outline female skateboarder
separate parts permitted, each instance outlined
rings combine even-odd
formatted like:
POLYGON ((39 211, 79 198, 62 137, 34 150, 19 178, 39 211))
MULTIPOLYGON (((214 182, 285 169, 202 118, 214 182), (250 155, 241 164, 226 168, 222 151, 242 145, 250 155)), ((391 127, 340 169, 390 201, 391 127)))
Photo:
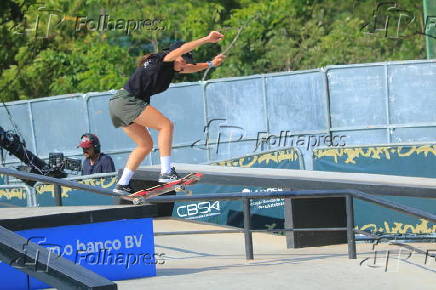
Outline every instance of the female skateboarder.
POLYGON ((150 96, 167 90, 176 72, 181 73, 193 73, 221 65, 225 55, 216 55, 212 61, 194 64, 191 51, 196 48, 207 43, 215 43, 221 40, 224 36, 216 31, 211 31, 208 36, 187 43, 177 42, 159 53, 144 55, 138 63, 138 67, 122 89, 117 92, 109 101, 110 113, 114 127, 121 127, 128 136, 138 145, 130 154, 121 176, 113 192, 124 194, 134 193, 129 184, 130 180, 136 170, 144 159, 152 150, 153 142, 147 128, 152 128, 158 130, 158 147, 160 152, 161 172, 158 182, 168 182, 179 178, 171 162, 172 137, 174 128, 173 123, 154 107, 150 105, 150 96))

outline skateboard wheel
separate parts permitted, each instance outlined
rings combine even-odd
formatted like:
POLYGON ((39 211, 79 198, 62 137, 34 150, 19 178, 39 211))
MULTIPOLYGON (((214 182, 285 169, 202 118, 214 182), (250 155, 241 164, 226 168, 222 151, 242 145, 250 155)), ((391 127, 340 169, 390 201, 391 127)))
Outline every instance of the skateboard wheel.
POLYGON ((180 192, 185 190, 185 187, 181 185, 177 185, 177 187, 176 185, 174 189, 176 192, 180 192))
POLYGON ((138 198, 134 198, 133 200, 133 204, 136 205, 140 205, 144 203, 144 199, 142 198, 136 197, 138 198))

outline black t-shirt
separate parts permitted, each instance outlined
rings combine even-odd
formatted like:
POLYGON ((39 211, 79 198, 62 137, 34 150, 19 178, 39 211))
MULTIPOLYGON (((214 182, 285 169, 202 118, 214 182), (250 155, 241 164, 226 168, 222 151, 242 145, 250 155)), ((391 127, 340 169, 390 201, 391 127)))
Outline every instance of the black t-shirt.
POLYGON ((137 68, 126 84, 124 85, 124 89, 131 94, 148 102, 150 102, 150 96, 165 91, 169 86, 175 74, 174 67, 174 62, 164 62, 163 59, 167 53, 165 52, 156 54, 152 54, 145 62, 142 66, 137 68))

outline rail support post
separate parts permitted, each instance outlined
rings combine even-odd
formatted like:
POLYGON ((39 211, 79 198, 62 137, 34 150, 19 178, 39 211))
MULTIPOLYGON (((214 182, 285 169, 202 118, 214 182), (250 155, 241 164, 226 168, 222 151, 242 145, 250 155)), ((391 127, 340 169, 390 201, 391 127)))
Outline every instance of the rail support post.
POLYGON ((245 246, 246 260, 250 260, 254 259, 253 249, 253 245, 251 227, 251 220, 250 203, 250 199, 248 198, 243 198, 243 204, 244 224, 244 230, 245 246))
POLYGON ((62 190, 60 185, 56 184, 54 184, 54 191, 55 205, 58 206, 63 206, 62 199, 62 190))
POLYGON ((353 198, 350 194, 346 194, 346 205, 347 227, 347 235, 348 249, 348 253, 349 259, 356 259, 356 248, 354 230, 354 215, 353 198))
MULTIPOLYGON (((293 201, 291 197, 286 197, 284 200, 284 224, 287 229, 294 228, 294 222, 292 210, 293 201)), ((295 232, 290 231, 286 231, 285 233, 286 237, 286 244, 288 249, 291 248, 295 248, 295 232)))

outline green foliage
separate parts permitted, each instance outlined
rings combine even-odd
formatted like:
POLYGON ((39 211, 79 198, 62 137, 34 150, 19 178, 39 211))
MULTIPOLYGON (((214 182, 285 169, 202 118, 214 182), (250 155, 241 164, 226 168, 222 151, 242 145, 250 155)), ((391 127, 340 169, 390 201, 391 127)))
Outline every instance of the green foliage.
MULTIPOLYGON (((156 52, 166 47, 174 40, 191 40, 207 35, 210 30, 219 30, 225 34, 225 39, 219 44, 208 44, 193 52, 197 61, 204 61, 227 49, 228 57, 222 66, 209 72, 208 78, 240 76, 280 71, 310 69, 328 65, 362 63, 392 60, 425 59, 425 39, 416 32, 423 31, 422 1, 410 0, 398 0, 397 8, 412 12, 414 19, 402 28, 399 36, 393 25, 386 32, 379 29, 385 18, 376 15, 374 11, 380 1, 374 0, 335 1, 325 0, 275 0, 269 1, 247 0, 221 0, 205 1, 153 0, 135 1, 113 0, 47 0, 38 5, 35 0, 4 0, 0 6, 0 88, 1 92, 0 99, 6 101, 80 92, 101 91, 120 88, 134 69, 135 59, 144 53, 156 52), (131 20, 158 19, 158 23, 129 31, 109 28, 95 29, 100 15, 108 15, 113 23, 118 19, 131 20), (77 26, 83 20, 94 20, 94 28, 90 25, 77 26)), ((178 75, 176 81, 199 81, 204 72, 178 75)), ((389 9, 384 12, 390 15, 391 21, 396 19, 396 9, 389 9)))

